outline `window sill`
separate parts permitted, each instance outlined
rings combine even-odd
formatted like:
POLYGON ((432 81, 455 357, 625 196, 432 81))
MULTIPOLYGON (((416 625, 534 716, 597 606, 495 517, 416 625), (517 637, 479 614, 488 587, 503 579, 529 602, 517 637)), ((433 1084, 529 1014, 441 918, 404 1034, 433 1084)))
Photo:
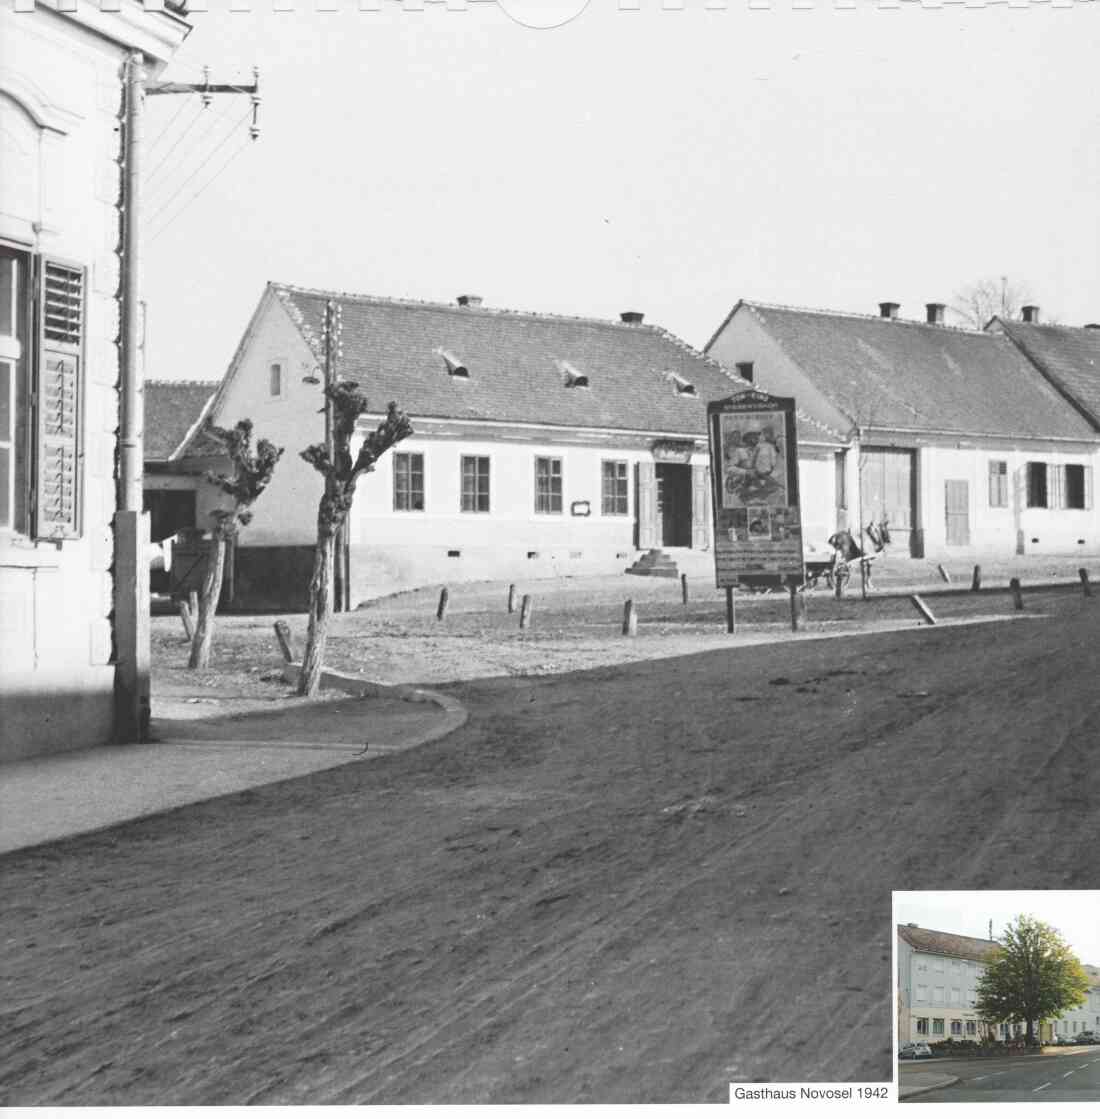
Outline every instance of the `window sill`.
POLYGON ((0 533, 0 568, 27 568, 54 569, 60 567, 62 550, 60 546, 46 542, 36 542, 23 537, 0 533))

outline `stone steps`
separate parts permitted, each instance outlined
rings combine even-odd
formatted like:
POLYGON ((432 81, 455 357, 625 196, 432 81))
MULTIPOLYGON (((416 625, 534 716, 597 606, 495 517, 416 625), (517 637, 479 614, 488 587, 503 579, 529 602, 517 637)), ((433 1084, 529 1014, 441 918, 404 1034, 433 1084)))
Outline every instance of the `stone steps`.
POLYGON ((625 569, 626 573, 635 575, 674 578, 679 574, 676 562, 664 552, 659 549, 651 549, 636 560, 632 566, 625 569))

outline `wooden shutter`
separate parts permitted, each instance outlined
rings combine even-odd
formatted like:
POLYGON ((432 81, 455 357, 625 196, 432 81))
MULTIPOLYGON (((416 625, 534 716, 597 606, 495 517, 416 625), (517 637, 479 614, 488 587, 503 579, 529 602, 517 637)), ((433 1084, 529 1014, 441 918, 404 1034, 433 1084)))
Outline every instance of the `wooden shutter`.
POLYGON ((709 529, 711 514, 709 467, 703 464, 694 464, 692 468, 692 549, 703 550, 709 546, 709 529))
POLYGON ((80 536, 82 464, 81 424, 85 309, 85 274, 81 268, 44 258, 41 266, 39 301, 39 343, 36 367, 35 536, 40 539, 72 539, 80 536))
POLYGON ((1065 507, 1065 467, 1061 463, 1047 466, 1049 491, 1047 504, 1049 508, 1060 509, 1065 507))
POLYGON ((657 517, 656 485, 656 467, 654 462, 638 462, 637 489, 638 547, 641 551, 658 547, 660 542, 659 525, 657 517))

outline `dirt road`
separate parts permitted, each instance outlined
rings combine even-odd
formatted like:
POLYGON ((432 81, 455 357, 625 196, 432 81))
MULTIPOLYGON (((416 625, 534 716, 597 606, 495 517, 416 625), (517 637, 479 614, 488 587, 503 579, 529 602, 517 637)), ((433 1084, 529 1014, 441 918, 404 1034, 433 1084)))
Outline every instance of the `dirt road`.
POLYGON ((473 715, 456 736, 414 752, 350 766, 0 860, 5 890, 0 1099, 4 1104, 481 1103, 724 1101, 730 1080, 888 1079, 891 1061, 891 889, 1088 888, 1097 836, 1100 610, 1078 596, 1049 594, 1034 603, 1051 616, 975 627, 876 634, 861 639, 726 650, 556 676, 502 677, 451 686, 473 715))

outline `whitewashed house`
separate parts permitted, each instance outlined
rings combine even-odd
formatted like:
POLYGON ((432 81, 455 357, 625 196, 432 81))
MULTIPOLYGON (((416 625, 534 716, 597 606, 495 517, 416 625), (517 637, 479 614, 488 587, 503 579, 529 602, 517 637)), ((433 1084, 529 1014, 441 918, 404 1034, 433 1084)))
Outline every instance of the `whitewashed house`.
POLYGON ((917 557, 948 559, 955 557, 1085 553, 1100 550, 1100 523, 1093 498, 1093 478, 1100 448, 1098 425, 1039 369, 1026 349, 1001 334, 956 329, 943 325, 943 304, 928 304, 924 321, 901 320, 896 303, 882 303, 878 317, 801 309, 739 301, 704 348, 708 356, 751 377, 763 391, 796 397, 803 412, 844 436, 848 446, 836 451, 829 501, 838 527, 853 529, 887 517, 894 547, 917 557))
POLYGON ((65 11, 41 2, 27 12, 0 5, 0 761, 113 739, 115 692, 112 568, 114 560, 119 361, 120 121, 123 92, 122 64, 130 52, 139 51, 155 75, 190 30, 178 3, 148 12, 137 0, 118 0, 113 10, 82 2, 65 11))
MULTIPOLYGON (((373 428, 392 399, 408 413, 416 432, 361 482, 347 533, 352 603, 385 589, 442 581, 622 571, 648 549, 663 549, 684 562, 700 557, 710 565, 711 504, 705 404, 749 387, 719 364, 631 311, 618 322, 491 309, 470 295, 446 305, 268 285, 206 415, 222 427, 248 416, 259 434, 288 449, 236 552, 237 605, 303 603, 310 568, 320 478, 296 453, 322 437, 319 337, 326 299, 335 299, 343 310, 341 377, 360 382, 372 405, 361 426, 373 428)), ((838 438, 821 424, 799 421, 803 494, 826 490, 838 438)), ((210 451, 197 430, 168 456, 162 486, 180 486, 194 459, 210 451)), ((827 535, 825 521, 810 532, 827 535)))

